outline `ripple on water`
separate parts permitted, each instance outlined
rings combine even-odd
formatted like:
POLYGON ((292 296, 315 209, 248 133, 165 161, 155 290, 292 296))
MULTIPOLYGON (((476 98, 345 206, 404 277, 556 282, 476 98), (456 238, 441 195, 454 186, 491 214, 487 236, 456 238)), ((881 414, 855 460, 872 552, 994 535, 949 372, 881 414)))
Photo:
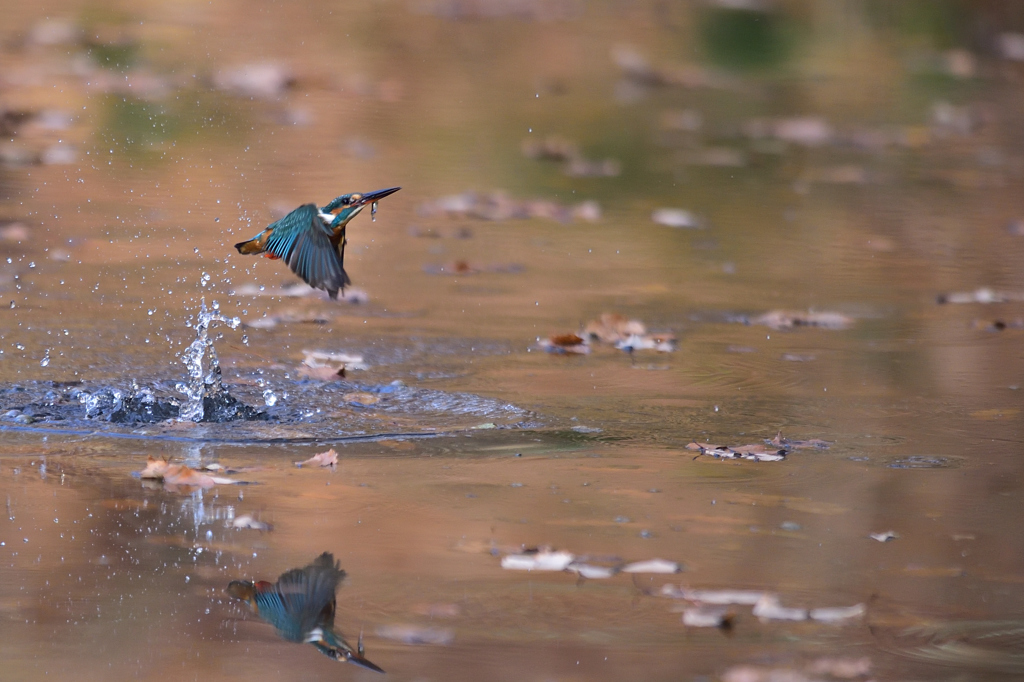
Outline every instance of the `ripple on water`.
POLYGON ((934 624, 909 628, 895 634, 889 644, 894 653, 919 660, 971 670, 1003 673, 1017 675, 1024 673, 1024 620, 1007 620, 1003 621, 969 621, 934 624))

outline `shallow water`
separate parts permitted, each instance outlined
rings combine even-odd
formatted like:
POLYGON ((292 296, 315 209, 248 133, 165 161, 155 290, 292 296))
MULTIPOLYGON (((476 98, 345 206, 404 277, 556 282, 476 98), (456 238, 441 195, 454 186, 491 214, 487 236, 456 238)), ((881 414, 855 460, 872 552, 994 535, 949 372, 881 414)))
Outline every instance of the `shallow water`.
POLYGON ((726 679, 1007 679, 1020 675, 1021 560, 1024 259, 1021 63, 1013 41, 1023 19, 1010 4, 982 10, 954 3, 778 3, 766 12, 702 5, 501 2, 267 6, 225 2, 209 8, 132 3, 110 14, 71 3, 14 8, 0 23, 0 103, 9 140, 0 144, 0 457, 0 617, 5 678, 298 679, 374 676, 285 641, 223 592, 231 579, 268 580, 329 550, 349 574, 338 595, 337 626, 393 679, 726 679), (282 263, 239 256, 231 247, 297 204, 399 184, 404 189, 349 225, 346 266, 363 303, 267 295, 295 280, 282 263), (176 408, 202 304, 244 324, 209 329, 226 388, 261 415, 256 421, 119 423, 87 415, 81 395, 148 392, 176 408), (782 606, 804 609, 865 605, 865 614, 838 622, 759 620, 749 606, 732 606, 731 628, 689 628, 679 614, 693 603, 663 595, 664 586, 777 593, 782 606), (678 336, 677 352, 622 351, 597 343, 588 355, 549 355, 539 340, 571 332, 609 310, 678 336), (682 574, 618 574, 605 579, 501 569, 503 556, 546 545, 606 567, 658 557, 682 564, 682 574), (197 467, 218 462, 248 484, 189 489, 139 479, 149 455, 197 467), (829 448, 793 449, 778 463, 698 457, 687 443, 760 444, 777 435, 830 441, 829 448), (770 310, 842 313, 848 326, 777 329, 751 322, 770 310), (344 380, 309 374, 305 350, 351 356, 344 380), (577 144, 571 163, 529 158, 553 134, 577 144), (651 220, 659 207, 689 210, 696 228, 674 228, 651 220), (336 470, 294 466, 332 446, 340 456, 336 470), (230 68, 264 61, 280 65, 240 85, 230 68), (246 514, 270 529, 235 529, 246 514))

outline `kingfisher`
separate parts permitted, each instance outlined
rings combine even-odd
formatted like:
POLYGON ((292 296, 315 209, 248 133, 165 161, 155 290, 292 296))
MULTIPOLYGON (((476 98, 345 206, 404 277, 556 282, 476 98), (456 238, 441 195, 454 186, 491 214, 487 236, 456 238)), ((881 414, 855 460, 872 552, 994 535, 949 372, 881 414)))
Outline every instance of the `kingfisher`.
POLYGON ((242 254, 262 254, 267 258, 284 260, 295 274, 312 287, 326 291, 331 299, 336 299, 339 291, 351 282, 343 267, 347 224, 367 206, 371 205, 371 214, 376 214, 377 201, 398 191, 399 186, 365 193, 352 193, 339 196, 321 208, 312 203, 301 206, 269 225, 252 239, 238 243, 234 247, 242 254))
POLYGON ((274 627, 280 636, 292 642, 313 644, 319 651, 333 660, 352 663, 373 671, 383 673, 382 669, 365 658, 361 634, 355 650, 334 628, 337 587, 346 575, 331 553, 325 552, 307 566, 290 570, 282 574, 274 584, 264 581, 231 581, 225 591, 232 597, 246 601, 253 612, 274 627))

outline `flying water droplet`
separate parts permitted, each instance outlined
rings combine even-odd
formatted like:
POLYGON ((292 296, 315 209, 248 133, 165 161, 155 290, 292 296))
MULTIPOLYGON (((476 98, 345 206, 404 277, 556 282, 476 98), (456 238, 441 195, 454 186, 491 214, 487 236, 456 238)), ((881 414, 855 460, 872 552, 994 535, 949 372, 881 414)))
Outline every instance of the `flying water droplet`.
POLYGON ((265 403, 269 407, 273 407, 278 402, 278 396, 269 388, 263 392, 263 396, 265 403))
POLYGON ((377 203, 376 201, 371 204, 371 221, 375 223, 378 205, 378 201, 377 203))
POLYGON ((50 349, 46 349, 43 357, 40 362, 40 367, 47 367, 50 363, 50 349))

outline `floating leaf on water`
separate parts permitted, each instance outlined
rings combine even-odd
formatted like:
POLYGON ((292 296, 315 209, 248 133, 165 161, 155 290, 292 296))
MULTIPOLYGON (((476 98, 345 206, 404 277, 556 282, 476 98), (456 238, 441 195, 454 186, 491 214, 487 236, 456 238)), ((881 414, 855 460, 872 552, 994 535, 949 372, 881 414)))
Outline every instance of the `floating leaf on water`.
POLYGON ((678 588, 672 585, 666 584, 661 588, 661 595, 678 599, 683 599, 697 603, 721 605, 753 605, 758 603, 764 595, 762 591, 740 590, 696 590, 683 587, 678 588))
POLYGON ((573 561, 567 565, 565 570, 579 574, 582 578, 593 579, 605 579, 613 577, 618 571, 615 567, 597 565, 573 561))
POLYGON ((145 480, 157 480, 162 482, 165 487, 185 487, 208 488, 219 485, 241 484, 245 482, 221 477, 213 477, 183 465, 171 464, 168 460, 155 458, 149 455, 145 469, 138 473, 139 477, 145 480))
POLYGON ((608 344, 615 344, 631 336, 642 336, 647 334, 647 328, 641 321, 629 319, 617 313, 602 313, 598 319, 588 322, 584 329, 584 335, 593 340, 608 344))
POLYGON ((867 657, 860 658, 820 658, 809 662, 803 670, 792 667, 766 667, 747 665, 737 665, 726 670, 721 677, 722 682, 812 682, 822 679, 821 676, 838 679, 854 679, 864 677, 870 674, 872 665, 871 659, 867 657))
POLYGON ((987 287, 982 287, 970 292, 956 292, 941 294, 937 297, 937 304, 959 304, 974 303, 987 304, 1020 301, 1024 301, 1024 292, 1015 292, 997 291, 987 287))
POLYGON ((678 563, 657 558, 654 559, 629 563, 622 567, 621 571, 625 573, 642 573, 665 574, 681 573, 681 567, 678 563))
POLYGON ((348 370, 366 370, 369 366, 366 364, 362 355, 339 352, 332 352, 316 350, 304 350, 302 352, 304 356, 303 364, 310 367, 315 367, 332 366, 336 368, 342 367, 348 370))
POLYGON ((502 557, 501 564, 503 569, 512 570, 563 571, 574 561, 575 556, 569 552, 549 550, 538 550, 515 554, 510 554, 502 557))
POLYGON ((754 606, 752 614, 763 621, 770 620, 801 621, 808 619, 808 611, 805 609, 783 607, 780 602, 778 597, 773 594, 765 593, 754 606))
POLYGON ((812 620, 828 623, 838 623, 849 620, 863 617, 866 612, 866 608, 863 603, 859 603, 852 606, 844 607, 830 607, 814 608, 809 611, 809 615, 812 620))
POLYGON ((544 350, 550 353, 561 354, 589 354, 591 350, 585 339, 573 333, 565 334, 555 335, 539 341, 539 346, 544 350))
POLYGON ((732 627, 736 614, 726 606, 712 606, 700 605, 687 608, 683 611, 682 622, 687 627, 705 627, 720 628, 727 630, 732 627))
POLYGON ((299 462, 295 462, 295 466, 300 467, 309 466, 330 467, 333 471, 337 465, 338 457, 336 452, 333 448, 327 451, 319 453, 307 460, 299 462))
POLYGON ((786 458, 787 453, 785 449, 768 449, 765 445, 755 444, 733 447, 692 442, 685 447, 689 450, 699 451, 699 455, 704 455, 727 459, 744 459, 770 462, 781 461, 786 458))
POLYGON ((429 645, 446 646, 451 644, 454 640, 454 632, 446 628, 435 628, 405 624, 379 626, 376 631, 377 635, 383 638, 411 645, 429 645))
POLYGON ((231 527, 238 530, 245 529, 249 529, 264 532, 272 530, 271 524, 256 520, 252 515, 244 514, 245 515, 236 516, 231 523, 231 527))
POLYGON ((215 88, 232 94, 250 97, 269 98, 277 97, 295 83, 295 77, 289 69, 279 64, 271 63, 254 63, 221 70, 213 76, 213 84, 215 88))
POLYGON ((346 368, 343 366, 339 368, 326 366, 316 367, 300 366, 297 372, 299 376, 318 381, 334 381, 346 378, 346 368))
POLYGON ((643 350, 654 350, 660 352, 674 352, 677 348, 677 342, 675 336, 671 334, 646 334, 642 335, 632 335, 616 343, 615 348, 629 352, 643 350))
POLYGON ((697 216, 691 212, 683 209, 673 208, 660 208, 654 210, 651 215, 651 220, 656 223, 666 226, 676 228, 700 229, 706 226, 697 216))
POLYGON ((796 311, 774 310, 753 318, 737 318, 745 324, 763 325, 776 330, 790 329, 802 327, 814 327, 835 330, 841 330, 850 327, 854 322, 853 318, 836 312, 802 312, 796 311))

